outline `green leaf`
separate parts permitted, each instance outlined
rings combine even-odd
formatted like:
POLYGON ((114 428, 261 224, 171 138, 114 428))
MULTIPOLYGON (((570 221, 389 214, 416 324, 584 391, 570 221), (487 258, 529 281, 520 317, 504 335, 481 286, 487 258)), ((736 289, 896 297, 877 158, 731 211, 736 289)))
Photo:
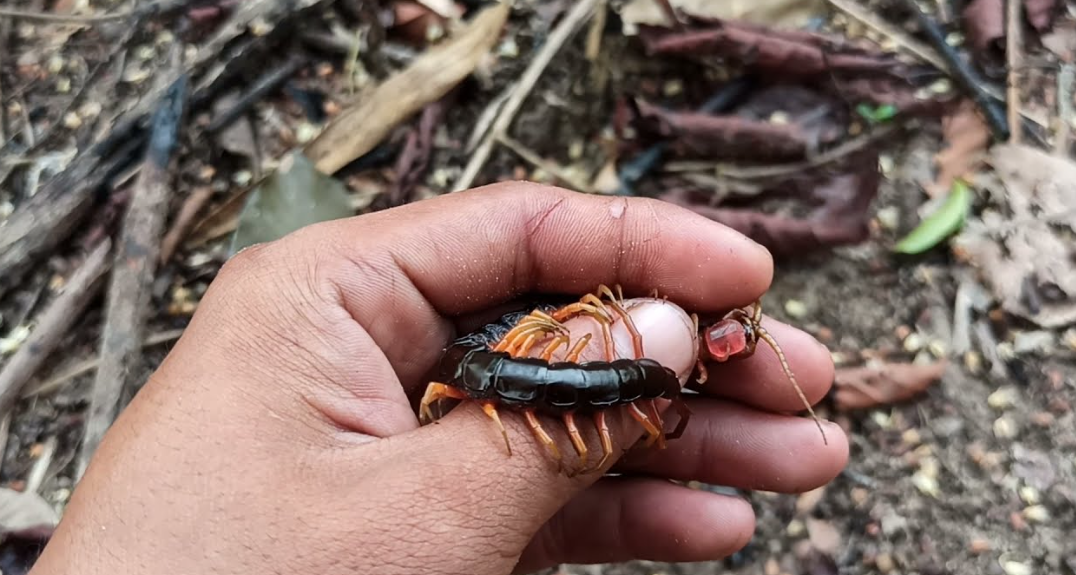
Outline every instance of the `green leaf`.
POLYGON ((961 228, 965 221, 970 208, 972 197, 971 190, 964 181, 957 179, 953 184, 948 195, 942 205, 933 213, 927 217, 911 232, 895 245, 894 250, 899 253, 908 254, 918 254, 926 251, 934 247, 961 228))
POLYGON ((254 244, 276 240, 307 225, 354 215, 347 188, 342 182, 317 170, 309 159, 298 150, 286 157, 277 170, 264 179, 251 192, 239 217, 238 226, 233 235, 230 250, 230 255, 254 244))
POLYGON ((893 104, 884 104, 877 107, 872 107, 868 104, 863 103, 856 106, 856 112, 865 119, 873 124, 882 123, 892 119, 897 115, 898 110, 893 104))

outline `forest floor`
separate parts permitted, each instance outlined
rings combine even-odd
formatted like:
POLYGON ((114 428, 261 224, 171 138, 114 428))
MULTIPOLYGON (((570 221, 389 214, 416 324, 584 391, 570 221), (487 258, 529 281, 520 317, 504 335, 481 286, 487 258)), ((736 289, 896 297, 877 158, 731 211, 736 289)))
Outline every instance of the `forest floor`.
MULTIPOLYGON (((378 210, 481 184, 512 179, 543 181, 584 192, 658 197, 730 225, 770 247, 777 259, 774 284, 762 302, 769 315, 811 331, 832 350, 838 369, 834 393, 819 406, 820 415, 839 421, 852 439, 849 468, 830 485, 808 494, 739 493, 755 505, 759 528, 747 549, 715 563, 563 566, 549 573, 624 575, 679 574, 1076 573, 1076 215, 1076 164, 1070 163, 1076 18, 1065 2, 1025 0, 1019 27, 1006 26, 1004 0, 941 3, 921 19, 908 12, 909 2, 761 0, 746 8, 737 3, 670 2, 685 9, 678 25, 640 23, 660 17, 660 2, 517 1, 503 26, 471 30, 489 52, 448 52, 454 62, 474 60, 463 78, 407 78, 407 69, 438 46, 466 32, 430 8, 466 9, 465 22, 489 3, 325 0, 165 1, 145 13, 70 1, 31 0, 0 11, 0 393, 0 417, 0 496, 30 506, 43 527, 60 515, 73 487, 98 368, 114 360, 99 342, 108 318, 101 281, 84 288, 87 301, 48 337, 36 335, 81 264, 122 226, 128 199, 157 180, 168 189, 165 252, 152 284, 132 287, 149 293, 148 317, 126 394, 135 391, 178 338, 219 267, 235 249, 309 222, 378 210), (170 164, 159 174, 135 145, 151 131, 177 134, 170 164), (295 148, 303 147, 323 177, 298 170, 272 175, 295 148), (164 110, 171 97, 187 89, 188 114, 169 126, 164 110), (29 341, 45 351, 33 369, 12 369, 29 341), (384 87, 421 92, 425 100, 405 111, 384 87), (318 144, 335 126, 353 136, 344 150, 318 144), (1018 116, 1006 115, 1007 74, 1017 77, 1018 116), (281 212, 244 208, 253 188, 281 212), (1018 55, 1006 48, 1006 34, 1019 30, 1018 55), (363 111, 361 129, 344 121, 352 109, 363 111), (955 67, 937 55, 946 50, 960 62, 955 67), (185 70, 186 86, 172 83, 185 70)), ((26 518, 0 516, 0 571, 24 574, 42 537, 25 532, 26 518)))

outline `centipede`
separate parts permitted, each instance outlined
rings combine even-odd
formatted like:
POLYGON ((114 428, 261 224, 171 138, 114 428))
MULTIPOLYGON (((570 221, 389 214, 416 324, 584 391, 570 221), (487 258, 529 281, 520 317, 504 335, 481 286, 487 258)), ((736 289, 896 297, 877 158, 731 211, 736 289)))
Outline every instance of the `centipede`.
MULTIPOLYGON (((567 305, 539 304, 528 311, 513 311, 471 333, 452 341, 444 350, 435 374, 419 404, 420 423, 426 424, 439 418, 431 407, 446 399, 477 402, 501 431, 509 457, 513 452, 498 408, 522 413, 534 437, 549 451, 558 468, 570 476, 602 469, 614 452, 606 417, 608 410, 623 407, 645 430, 644 446, 665 449, 666 442, 680 438, 687 426, 691 413, 683 397, 682 381, 671 369, 643 356, 643 339, 623 305, 624 297, 619 285, 615 293, 605 285, 567 305), (581 353, 591 342, 591 334, 584 334, 573 343, 564 322, 576 316, 589 316, 600 324, 605 360, 580 362, 581 353), (539 414, 561 419, 580 462, 580 468, 567 471, 560 449, 539 420, 539 414), (601 443, 602 457, 594 467, 587 468, 589 452, 575 416, 591 415, 601 443), (631 335, 633 358, 616 358, 611 330, 614 321, 621 320, 631 335), (664 433, 665 424, 655 401, 669 399, 680 420, 672 432, 664 433), (529 356, 537 344, 552 336, 537 357, 529 356), (562 361, 552 361, 554 353, 563 346, 568 350, 562 361)), ((700 321, 697 314, 690 314, 696 331, 702 334, 697 363, 692 374, 696 384, 704 384, 709 377, 704 361, 722 362, 754 355, 760 340, 772 347, 806 408, 819 421, 799 387, 777 342, 761 325, 761 302, 755 302, 753 312, 737 309, 708 321, 700 321)))

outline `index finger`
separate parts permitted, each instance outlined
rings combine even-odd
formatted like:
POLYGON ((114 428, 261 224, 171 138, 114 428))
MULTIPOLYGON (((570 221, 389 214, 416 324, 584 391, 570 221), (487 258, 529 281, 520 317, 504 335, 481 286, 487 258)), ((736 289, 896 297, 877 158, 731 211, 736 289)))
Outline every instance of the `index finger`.
POLYGON ((326 223, 298 233, 327 248, 343 265, 329 265, 326 273, 338 289, 344 304, 384 351, 406 384, 431 365, 450 330, 444 317, 476 312, 530 292, 585 293, 602 284, 620 284, 627 294, 644 294, 653 290, 688 308, 706 312, 745 305, 759 297, 770 285, 773 264, 769 251, 740 233, 680 207, 657 200, 589 195, 530 183, 508 182, 443 196, 368 215, 326 223))

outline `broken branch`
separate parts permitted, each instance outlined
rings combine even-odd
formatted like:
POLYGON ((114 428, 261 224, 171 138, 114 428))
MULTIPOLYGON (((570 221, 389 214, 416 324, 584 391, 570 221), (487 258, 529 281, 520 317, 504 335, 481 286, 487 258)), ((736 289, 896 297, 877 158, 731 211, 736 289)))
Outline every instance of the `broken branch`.
POLYGON ((36 329, 11 358, 0 372, 0 414, 7 414, 21 393, 21 389, 53 351, 98 292, 99 282, 104 276, 110 265, 109 255, 112 243, 107 238, 95 248, 72 275, 60 295, 49 306, 38 320, 36 329))
POLYGON ((80 477, 93 453, 114 419, 121 396, 127 385, 132 367, 136 364, 142 344, 142 333, 151 296, 151 292, 171 190, 168 175, 169 167, 184 114, 187 95, 187 76, 182 73, 172 85, 163 106, 154 115, 147 154, 134 187, 122 231, 108 295, 106 321, 101 338, 101 362, 93 387, 85 434, 76 473, 80 477))

